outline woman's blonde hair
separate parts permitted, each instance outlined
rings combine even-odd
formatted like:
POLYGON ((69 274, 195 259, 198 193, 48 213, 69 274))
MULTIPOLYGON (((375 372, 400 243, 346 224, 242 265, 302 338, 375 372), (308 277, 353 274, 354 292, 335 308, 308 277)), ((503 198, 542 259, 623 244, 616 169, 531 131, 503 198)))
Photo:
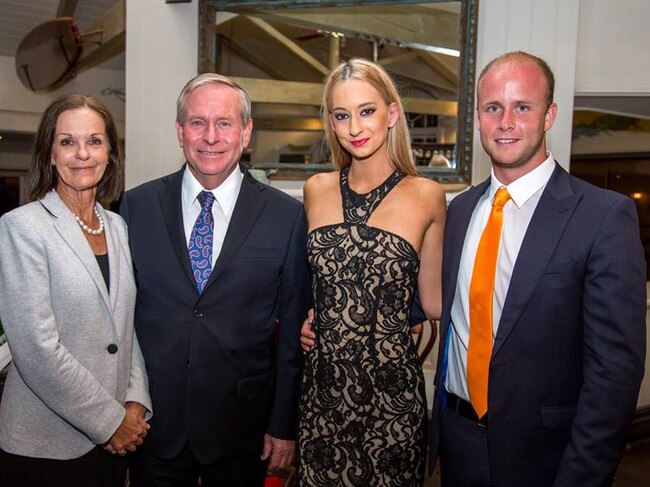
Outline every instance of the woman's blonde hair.
POLYGON ((410 142, 410 135, 402 103, 395 84, 389 74, 380 66, 368 60, 360 58, 353 58, 341 64, 328 75, 325 84, 321 111, 321 115, 325 133, 325 142, 330 151, 333 165, 338 169, 342 169, 350 165, 352 160, 351 154, 342 147, 329 121, 329 117, 331 113, 332 93, 335 86, 344 81, 352 79, 367 82, 377 90, 387 105, 395 103, 399 112, 399 118, 395 126, 389 128, 387 145, 390 162, 400 171, 410 175, 416 174, 410 142))

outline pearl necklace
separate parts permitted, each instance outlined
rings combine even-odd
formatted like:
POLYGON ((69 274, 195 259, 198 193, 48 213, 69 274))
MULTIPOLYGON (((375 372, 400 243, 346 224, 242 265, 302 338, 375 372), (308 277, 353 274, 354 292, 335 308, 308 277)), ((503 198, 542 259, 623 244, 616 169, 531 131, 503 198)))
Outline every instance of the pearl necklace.
POLYGON ((97 236, 102 234, 104 231, 104 223, 103 219, 98 211, 96 207, 94 209, 94 213, 97 217, 99 222, 99 228, 95 229, 90 228, 79 216, 73 213, 74 217, 81 228, 86 232, 91 235, 97 236))

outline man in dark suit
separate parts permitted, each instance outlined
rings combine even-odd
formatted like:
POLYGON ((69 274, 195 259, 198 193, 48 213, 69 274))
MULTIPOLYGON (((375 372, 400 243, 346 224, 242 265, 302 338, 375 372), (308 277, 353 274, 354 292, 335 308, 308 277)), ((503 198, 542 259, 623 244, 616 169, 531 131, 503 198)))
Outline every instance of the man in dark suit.
POLYGON ((571 176, 555 162, 546 147, 545 132, 551 128, 558 110, 553 100, 554 76, 545 61, 524 52, 512 52, 495 59, 483 71, 478 80, 476 118, 482 144, 492 161, 492 175, 487 181, 457 196, 449 206, 443 253, 443 308, 440 333, 440 349, 435 385, 429 465, 440 455, 443 486, 540 487, 610 486, 625 444, 625 431, 631 420, 644 370, 646 294, 645 265, 635 206, 629 197, 595 187, 571 176))
POLYGON ((196 486, 200 476, 202 486, 250 486, 263 485, 267 458, 269 468, 289 466, 293 459, 298 395, 303 361, 299 346, 299 329, 309 305, 310 284, 306 256, 306 223, 302 205, 294 199, 255 180, 238 162, 252 135, 251 102, 246 92, 226 77, 205 73, 186 83, 177 102, 177 136, 187 161, 181 170, 128 191, 123 197, 121 211, 129 226, 130 243, 138 289, 135 319, 136 332, 145 358, 155 415, 145 444, 134 457, 131 470, 132 486, 196 486))

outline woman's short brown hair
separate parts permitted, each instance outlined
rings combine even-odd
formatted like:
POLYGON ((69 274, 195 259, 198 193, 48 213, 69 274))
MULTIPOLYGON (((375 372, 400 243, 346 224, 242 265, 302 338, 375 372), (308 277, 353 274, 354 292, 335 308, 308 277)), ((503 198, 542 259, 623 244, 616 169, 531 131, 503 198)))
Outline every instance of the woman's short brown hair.
POLYGON ((58 98, 48 106, 41 117, 32 148, 32 155, 28 179, 30 200, 36 200, 41 198, 48 192, 56 187, 58 180, 58 174, 55 167, 51 164, 52 158, 52 148, 56 131, 57 120, 64 111, 82 108, 89 108, 98 114, 104 121, 106 135, 109 146, 109 161, 103 176, 98 184, 96 199, 106 204, 117 200, 123 191, 124 181, 124 159, 114 120, 108 108, 98 99, 92 96, 77 94, 67 94, 58 98))

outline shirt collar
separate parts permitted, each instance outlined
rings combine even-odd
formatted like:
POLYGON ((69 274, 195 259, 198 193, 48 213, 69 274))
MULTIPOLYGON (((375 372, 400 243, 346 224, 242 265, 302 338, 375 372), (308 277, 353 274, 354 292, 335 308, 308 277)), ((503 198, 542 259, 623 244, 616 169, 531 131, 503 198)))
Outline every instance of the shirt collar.
MULTIPOLYGON (((229 218, 231 215, 240 190, 244 175, 238 166, 227 178, 222 184, 210 191, 214 194, 215 198, 225 215, 229 218)), ((182 204, 185 209, 190 208, 196 200, 199 193, 205 189, 198 181, 189 169, 187 165, 183 173, 182 186, 182 204)))
POLYGON ((506 187, 515 205, 520 208, 535 194, 547 184, 555 168, 555 161, 550 151, 547 151, 547 157, 543 163, 528 173, 520 177, 507 186, 501 183, 496 177, 493 169, 491 172, 491 180, 489 192, 489 199, 491 202, 499 187, 506 187))

